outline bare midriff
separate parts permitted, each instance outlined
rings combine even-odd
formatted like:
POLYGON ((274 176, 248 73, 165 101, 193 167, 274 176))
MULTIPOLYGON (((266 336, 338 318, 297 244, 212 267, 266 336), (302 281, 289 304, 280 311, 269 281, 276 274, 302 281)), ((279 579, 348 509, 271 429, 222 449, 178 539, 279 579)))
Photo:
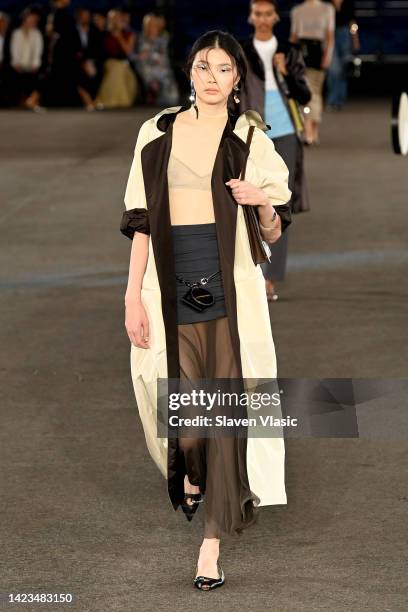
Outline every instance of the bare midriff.
POLYGON ((168 173, 170 216, 172 225, 206 224, 215 222, 211 183, 211 178, 216 156, 220 142, 227 120, 227 111, 212 115, 200 113, 197 120, 194 107, 188 110, 178 114, 173 125, 172 149, 169 160, 168 173))

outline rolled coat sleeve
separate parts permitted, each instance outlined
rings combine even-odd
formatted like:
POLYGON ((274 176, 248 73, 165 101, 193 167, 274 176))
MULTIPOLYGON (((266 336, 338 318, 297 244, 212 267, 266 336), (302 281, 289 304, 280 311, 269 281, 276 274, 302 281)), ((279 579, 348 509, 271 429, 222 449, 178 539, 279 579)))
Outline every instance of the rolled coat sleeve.
POLYGON ((273 142, 260 128, 256 128, 253 135, 253 139, 251 145, 250 157, 253 162, 257 179, 257 186, 265 192, 271 204, 273 205, 281 219, 281 230, 282 234, 292 221, 291 212, 290 201, 292 193, 288 186, 289 171, 282 157, 277 153, 273 142))
POLYGON ((145 192, 141 160, 141 150, 148 141, 148 136, 149 120, 141 125, 135 147, 133 159, 127 183, 124 200, 126 210, 123 212, 120 227, 120 232, 132 240, 136 231, 150 236, 150 227, 145 192))

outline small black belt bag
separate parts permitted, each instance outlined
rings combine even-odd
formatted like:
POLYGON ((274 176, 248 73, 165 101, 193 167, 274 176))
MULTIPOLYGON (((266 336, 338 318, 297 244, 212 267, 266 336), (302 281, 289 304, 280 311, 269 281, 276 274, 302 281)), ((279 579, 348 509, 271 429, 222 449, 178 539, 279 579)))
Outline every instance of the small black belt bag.
POLYGON ((210 307, 215 303, 214 295, 207 289, 205 287, 209 281, 219 274, 221 270, 218 271, 207 277, 202 277, 200 281, 190 282, 184 279, 180 276, 176 275, 177 280, 189 287, 189 289, 181 299, 182 302, 198 312, 201 312, 210 307))

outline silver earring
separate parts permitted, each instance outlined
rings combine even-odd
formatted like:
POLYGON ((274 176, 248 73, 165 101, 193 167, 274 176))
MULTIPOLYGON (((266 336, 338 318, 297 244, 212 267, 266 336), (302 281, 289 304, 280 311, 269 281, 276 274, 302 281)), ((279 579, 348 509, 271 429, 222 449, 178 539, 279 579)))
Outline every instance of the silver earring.
MULTIPOLYGON (((233 98, 236 104, 237 102, 237 105, 240 101, 240 100, 237 94, 234 94, 233 98)), ((234 91, 238 92, 239 90, 238 86, 236 84, 233 88, 234 91)))
POLYGON ((196 98, 196 94, 194 86, 194 83, 192 79, 191 82, 191 92, 189 98, 189 100, 193 103, 194 103, 196 98))
POLYGON ((196 102, 196 93, 193 80, 191 80, 191 92, 189 98, 190 101, 194 107, 196 112, 196 119, 198 119, 199 112, 198 109, 196 102))

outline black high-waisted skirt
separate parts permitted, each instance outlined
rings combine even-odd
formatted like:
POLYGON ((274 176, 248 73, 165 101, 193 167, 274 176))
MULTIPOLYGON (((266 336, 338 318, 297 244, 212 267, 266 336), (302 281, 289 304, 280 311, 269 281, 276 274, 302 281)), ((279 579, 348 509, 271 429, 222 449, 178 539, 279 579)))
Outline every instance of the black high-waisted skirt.
MULTIPOLYGON (((208 276, 220 270, 217 236, 215 222, 206 224, 184 225, 172 225, 172 237, 176 274, 191 282, 197 281, 204 276, 208 276)), ((216 303, 201 312, 196 311, 181 301, 182 296, 187 293, 189 287, 175 279, 177 290, 177 316, 178 324, 184 324, 211 320, 226 316, 226 311, 224 297, 224 291, 221 272, 205 286, 214 296, 216 303)))

